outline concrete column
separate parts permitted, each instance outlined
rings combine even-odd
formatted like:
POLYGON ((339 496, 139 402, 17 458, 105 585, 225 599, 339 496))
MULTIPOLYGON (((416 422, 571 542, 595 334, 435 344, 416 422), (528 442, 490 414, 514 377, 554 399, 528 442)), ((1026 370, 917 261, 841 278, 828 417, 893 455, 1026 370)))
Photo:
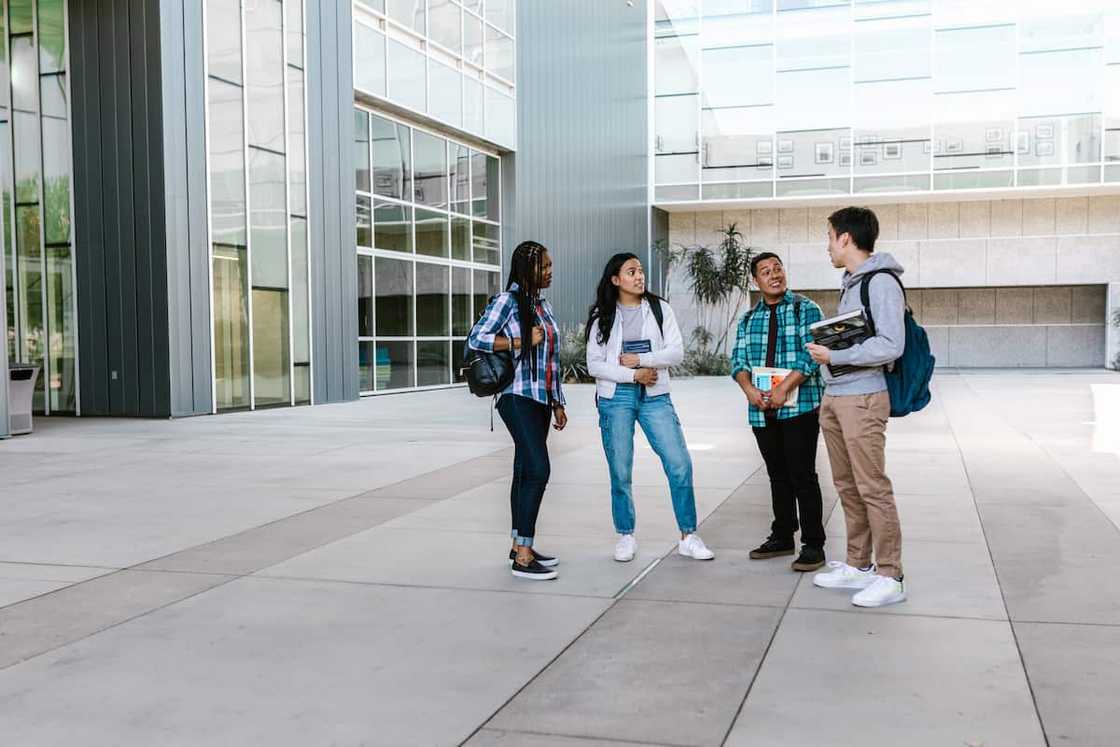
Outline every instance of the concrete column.
POLYGON ((1120 282, 1110 282, 1107 289, 1106 340, 1106 367, 1116 370, 1120 370, 1120 282))

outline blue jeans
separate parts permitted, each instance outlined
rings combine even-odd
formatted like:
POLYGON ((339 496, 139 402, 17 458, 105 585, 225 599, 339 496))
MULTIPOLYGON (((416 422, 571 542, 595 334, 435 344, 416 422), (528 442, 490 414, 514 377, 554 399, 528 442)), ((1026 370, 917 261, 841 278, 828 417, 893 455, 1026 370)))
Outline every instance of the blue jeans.
POLYGON ((535 535, 535 527, 544 493, 550 476, 550 463, 547 445, 547 438, 552 414, 549 406, 526 397, 506 392, 499 398, 497 409, 513 440, 515 447, 510 496, 512 523, 511 534, 516 545, 532 547, 535 535))
POLYGON ((639 423, 651 446, 660 459, 668 479, 675 516, 681 533, 690 533, 696 530, 696 513, 691 461, 682 429, 669 395, 647 397, 643 386, 635 384, 619 384, 612 399, 600 398, 598 404, 600 429, 611 480, 612 512, 615 529, 620 534, 633 534, 635 526, 635 514, 631 489, 635 422, 639 423))

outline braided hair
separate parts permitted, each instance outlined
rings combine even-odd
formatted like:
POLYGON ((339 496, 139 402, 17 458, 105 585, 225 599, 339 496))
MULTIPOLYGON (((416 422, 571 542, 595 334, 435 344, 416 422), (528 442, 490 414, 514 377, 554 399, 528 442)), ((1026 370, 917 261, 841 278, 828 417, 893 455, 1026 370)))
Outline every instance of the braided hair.
MULTIPOLYGON (((533 241, 523 241, 513 250, 506 290, 511 291, 513 284, 517 285, 518 289, 515 295, 518 307, 518 318, 522 337, 521 356, 532 344, 532 329, 535 325, 536 315, 536 304, 539 296, 541 276, 544 258, 548 250, 540 243, 533 241)), ((530 356, 531 365, 536 368, 536 356, 530 356)))

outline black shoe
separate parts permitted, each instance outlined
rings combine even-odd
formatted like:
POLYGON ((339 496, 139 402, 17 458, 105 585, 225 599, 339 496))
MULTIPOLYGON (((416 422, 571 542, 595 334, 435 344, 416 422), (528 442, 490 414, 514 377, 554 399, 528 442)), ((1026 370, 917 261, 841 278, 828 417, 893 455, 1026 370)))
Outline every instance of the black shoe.
POLYGON ((556 570, 546 568, 535 560, 531 561, 527 567, 513 560, 511 568, 513 576, 533 580, 548 580, 555 579, 559 576, 556 570))
POLYGON ((808 545, 803 545, 799 556, 791 565, 792 570, 800 572, 809 572, 817 570, 825 565, 825 554, 823 548, 806 546, 808 545))
MULTIPOLYGON (((557 558, 548 556, 541 554, 534 550, 531 550, 535 561, 545 567, 555 567, 559 562, 557 558)), ((515 560, 516 556, 516 552, 511 549, 509 556, 509 560, 515 560)))
POLYGON ((788 539, 777 539, 772 537, 769 538, 757 548, 750 551, 749 556, 752 559, 766 559, 788 555, 793 555, 795 551, 795 546, 792 538, 788 539))

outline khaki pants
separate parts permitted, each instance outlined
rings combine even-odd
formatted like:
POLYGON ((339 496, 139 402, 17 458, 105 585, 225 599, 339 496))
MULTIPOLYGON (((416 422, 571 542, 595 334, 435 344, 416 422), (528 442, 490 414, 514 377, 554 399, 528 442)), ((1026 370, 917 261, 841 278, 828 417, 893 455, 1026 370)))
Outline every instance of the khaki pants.
POLYGON ((840 497, 845 517, 847 536, 847 564, 856 567, 865 567, 871 563, 873 551, 880 575, 897 577, 902 575, 901 552, 901 531, 891 482, 885 471, 885 432, 890 410, 889 395, 885 390, 874 394, 841 396, 825 395, 820 410, 820 424, 829 455, 834 483, 840 497))

